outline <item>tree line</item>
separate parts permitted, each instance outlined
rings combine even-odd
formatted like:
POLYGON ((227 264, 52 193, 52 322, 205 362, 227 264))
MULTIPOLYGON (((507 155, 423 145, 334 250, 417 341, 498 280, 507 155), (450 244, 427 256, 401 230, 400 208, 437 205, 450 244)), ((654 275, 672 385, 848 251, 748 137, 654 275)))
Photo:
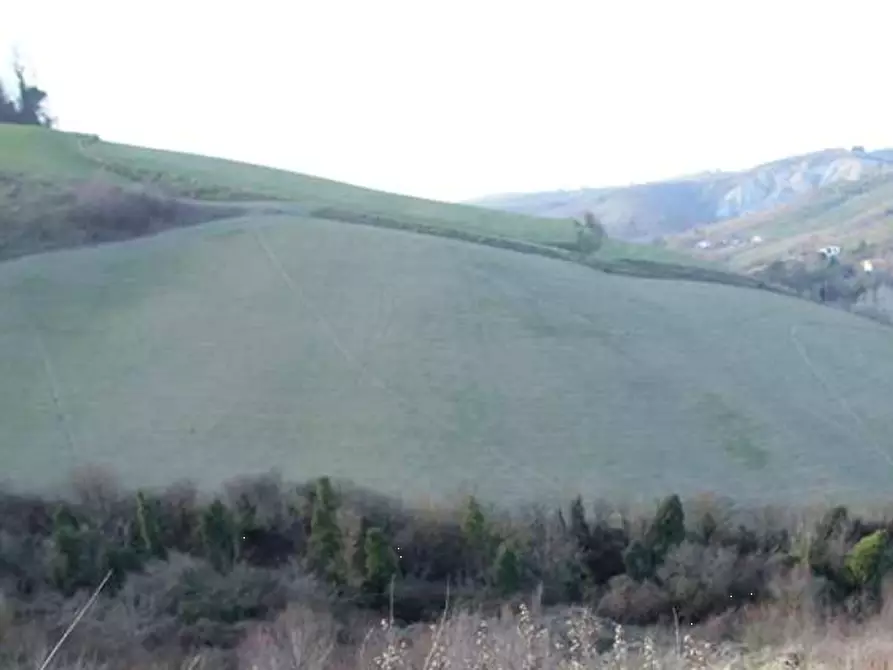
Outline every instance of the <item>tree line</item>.
POLYGON ((586 604, 601 616, 626 623, 697 622, 752 604, 768 604, 787 598, 841 611, 868 612, 880 606, 883 580, 893 571, 893 520, 867 520, 837 506, 804 527, 801 519, 740 510, 717 501, 684 503, 677 495, 667 496, 649 512, 623 513, 576 498, 564 509, 535 509, 509 514, 469 497, 456 507, 416 510, 370 493, 336 486, 326 477, 300 485, 287 484, 273 476, 231 482, 222 494, 206 498, 187 485, 130 493, 92 481, 82 486, 80 497, 51 500, 0 492, 0 587, 8 598, 26 604, 54 593, 67 598, 96 587, 110 571, 112 575, 104 597, 148 588, 162 610, 146 617, 175 621, 182 631, 211 636, 202 643, 217 644, 233 635, 240 621, 266 617, 285 607, 298 574, 312 579, 318 596, 330 607, 385 611, 391 606, 398 619, 408 622, 432 619, 441 612, 447 591, 454 603, 476 608, 496 608, 538 592, 543 604, 586 604), (809 581, 808 594, 778 585, 803 583, 809 581))
POLYGON ((29 80, 21 63, 17 61, 13 64, 15 87, 11 89, 0 83, 0 123, 7 123, 48 127, 53 126, 53 121, 46 109, 48 94, 29 80))

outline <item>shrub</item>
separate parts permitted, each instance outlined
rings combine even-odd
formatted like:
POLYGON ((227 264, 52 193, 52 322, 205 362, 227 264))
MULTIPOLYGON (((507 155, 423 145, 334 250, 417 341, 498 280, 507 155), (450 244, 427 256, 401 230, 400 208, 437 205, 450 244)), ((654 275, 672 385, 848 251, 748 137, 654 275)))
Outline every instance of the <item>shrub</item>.
POLYGON ((845 558, 844 565, 847 576, 852 583, 861 588, 879 589, 881 581, 885 572, 889 567, 886 559, 889 546, 888 536, 886 530, 879 530, 862 538, 850 551, 845 558))
POLYGON ((446 515, 422 512, 397 531, 394 537, 395 544, 401 548, 401 566, 404 574, 440 584, 463 573, 469 565, 467 542, 460 523, 446 515))
POLYGON ((143 574, 132 575, 113 599, 107 601, 106 606, 136 613, 148 641, 159 644, 171 639, 171 632, 177 632, 184 644, 197 642, 230 645, 237 639, 245 621, 264 619, 283 610, 289 602, 299 601, 320 606, 328 602, 326 594, 315 582, 295 565, 272 570, 237 564, 224 575, 208 562, 173 553, 169 561, 150 564, 143 574))
POLYGON ((759 560, 742 557, 731 548, 709 547, 686 542, 670 551, 656 575, 657 581, 662 585, 670 603, 684 621, 700 621, 709 615, 730 607, 734 608, 756 600, 764 587, 759 560))
POLYGON ((257 628, 240 643, 238 651, 240 665, 255 670, 279 670, 283 668, 294 670, 317 670, 324 667, 328 667, 336 648, 339 626, 328 611, 299 604, 291 606, 272 623, 257 628))
POLYGON ((599 601, 596 610, 598 615, 626 624, 643 624, 652 623, 658 619, 660 615, 670 610, 670 598, 658 585, 651 581, 638 582, 627 575, 621 575, 613 578, 609 581, 607 591, 599 601))
POLYGON ((788 608, 809 601, 853 608, 856 598, 879 601, 880 583, 887 571, 889 521, 854 519, 845 508, 831 509, 808 534, 802 521, 777 510, 738 510, 712 502, 688 508, 675 495, 664 498, 653 515, 626 513, 620 517, 598 508, 588 517, 581 497, 574 500, 566 514, 532 509, 510 516, 487 510, 473 497, 456 507, 417 510, 355 491, 346 497, 325 478, 305 487, 287 487, 270 478, 229 485, 224 496, 202 506, 190 486, 124 496, 84 491, 72 502, 57 503, 53 517, 47 522, 49 504, 0 496, 0 589, 28 605, 17 611, 41 621, 86 596, 112 568, 116 579, 101 600, 123 608, 117 618, 102 604, 90 620, 118 635, 129 624, 138 628, 144 645, 180 636, 181 642, 232 645, 247 621, 272 617, 291 598, 334 598, 340 613, 356 607, 383 606, 395 574, 395 615, 414 621, 439 616, 449 587, 451 604, 493 610, 535 585, 545 604, 596 603, 600 613, 628 623, 653 623, 668 618, 673 610, 690 623, 746 605, 779 599, 788 608), (307 567, 334 593, 291 586, 309 581, 297 566, 307 567), (800 586, 778 588, 787 579, 800 586))
POLYGON ((103 177, 74 181, 43 181, 30 176, 0 176, 0 200, 4 201, 4 225, 0 231, 0 259, 8 259, 49 250, 133 239, 176 227, 188 226, 244 213, 244 208, 200 205, 181 201, 155 188, 134 185, 123 187, 103 177))
POLYGON ((117 589, 129 573, 140 569, 141 563, 138 554, 129 546, 106 541, 104 537, 94 529, 65 529, 57 537, 51 557, 52 572, 51 583, 64 594, 70 596, 80 589, 93 590, 104 580, 106 574, 111 573, 106 589, 113 590, 117 589))
POLYGON ((577 237, 577 250, 586 257, 596 252, 602 247, 606 235, 604 227, 592 213, 587 211, 584 215, 584 219, 582 223, 575 221, 577 237))

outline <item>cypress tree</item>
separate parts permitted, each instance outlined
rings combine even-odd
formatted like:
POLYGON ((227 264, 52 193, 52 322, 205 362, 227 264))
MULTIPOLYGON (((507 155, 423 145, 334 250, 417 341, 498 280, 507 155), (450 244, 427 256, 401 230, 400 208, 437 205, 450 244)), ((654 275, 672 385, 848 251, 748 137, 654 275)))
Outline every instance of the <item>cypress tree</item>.
POLYGON ((167 555, 161 536, 158 510, 154 500, 149 500, 143 492, 139 491, 136 495, 136 504, 137 522, 140 544, 139 550, 148 555, 162 560, 166 559, 167 555))
POLYGON ((236 559, 242 558, 242 552, 245 546, 245 542, 247 538, 254 538, 256 534, 263 530, 257 519, 257 512, 255 504, 250 501, 246 496, 241 496, 236 504, 236 509, 234 517, 235 549, 236 559))
POLYGON ((366 531, 364 547, 365 561, 364 589, 371 594, 380 595, 385 595, 390 580, 397 574, 398 566, 396 553, 387 541, 381 529, 375 527, 371 527, 366 531))
POLYGON ((660 563, 671 548, 682 543, 685 538, 685 524, 683 507, 678 496, 674 494, 666 498, 662 501, 652 522, 646 534, 645 543, 654 555, 656 563, 660 563))
POLYGON ((590 531, 588 524, 585 517, 585 507, 581 496, 577 496, 572 502, 570 508, 570 533, 576 539, 578 546, 582 549, 587 549, 589 545, 590 531))
POLYGON ((337 501, 329 478, 323 477, 318 480, 313 505, 308 552, 311 568, 335 585, 344 581, 346 571, 343 565, 343 555, 342 536, 337 520, 337 501))
POLYGON ((467 500, 462 523, 462 533, 470 554, 470 566, 475 573, 475 577, 486 577, 485 572, 490 563, 491 555, 491 535, 487 521, 481 506, 474 496, 470 496, 467 500))
POLYGON ((498 546, 493 572, 494 585, 501 596, 506 597, 520 591, 522 574, 521 563, 517 552, 511 544, 504 541, 498 546))
POLYGON ((370 528, 370 524, 366 516, 362 516, 360 519, 359 529, 353 543, 351 556, 350 569, 351 573, 355 580, 361 584, 365 583, 367 568, 367 555, 366 550, 367 534, 370 528))
POLYGON ((231 568, 236 556, 235 538, 236 534, 235 524, 231 513, 219 499, 215 499, 209 507, 202 513, 199 526, 199 531, 204 552, 209 561, 218 571, 223 572, 231 568))
POLYGON ((62 506, 54 512, 52 530, 52 538, 55 551, 52 562, 52 579, 55 586, 64 593, 69 594, 73 592, 81 585, 84 569, 85 550, 81 528, 77 519, 66 507, 62 506))

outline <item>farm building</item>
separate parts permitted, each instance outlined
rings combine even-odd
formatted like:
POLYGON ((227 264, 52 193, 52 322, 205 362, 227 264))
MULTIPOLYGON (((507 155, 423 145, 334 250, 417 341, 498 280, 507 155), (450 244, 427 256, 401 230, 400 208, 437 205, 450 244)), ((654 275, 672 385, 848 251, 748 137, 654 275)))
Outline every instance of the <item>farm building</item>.
POLYGON ((835 258, 839 256, 841 252, 841 248, 838 246, 827 246, 819 249, 818 252, 821 256, 827 259, 835 258))

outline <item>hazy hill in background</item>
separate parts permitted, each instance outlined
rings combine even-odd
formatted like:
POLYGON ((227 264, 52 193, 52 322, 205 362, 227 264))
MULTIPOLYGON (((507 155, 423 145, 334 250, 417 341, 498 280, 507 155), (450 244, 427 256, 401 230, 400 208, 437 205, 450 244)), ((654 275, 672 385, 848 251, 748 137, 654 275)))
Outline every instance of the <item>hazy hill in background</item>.
POLYGON ((855 146, 852 150, 830 149, 774 161, 740 172, 709 172, 673 180, 628 186, 489 196, 474 203, 486 207, 539 216, 560 218, 578 216, 588 209, 599 217, 611 235, 631 241, 651 241, 656 238, 683 232, 709 224, 758 213, 764 213, 808 198, 836 185, 849 184, 886 176, 893 172, 893 149, 867 151, 855 146))

